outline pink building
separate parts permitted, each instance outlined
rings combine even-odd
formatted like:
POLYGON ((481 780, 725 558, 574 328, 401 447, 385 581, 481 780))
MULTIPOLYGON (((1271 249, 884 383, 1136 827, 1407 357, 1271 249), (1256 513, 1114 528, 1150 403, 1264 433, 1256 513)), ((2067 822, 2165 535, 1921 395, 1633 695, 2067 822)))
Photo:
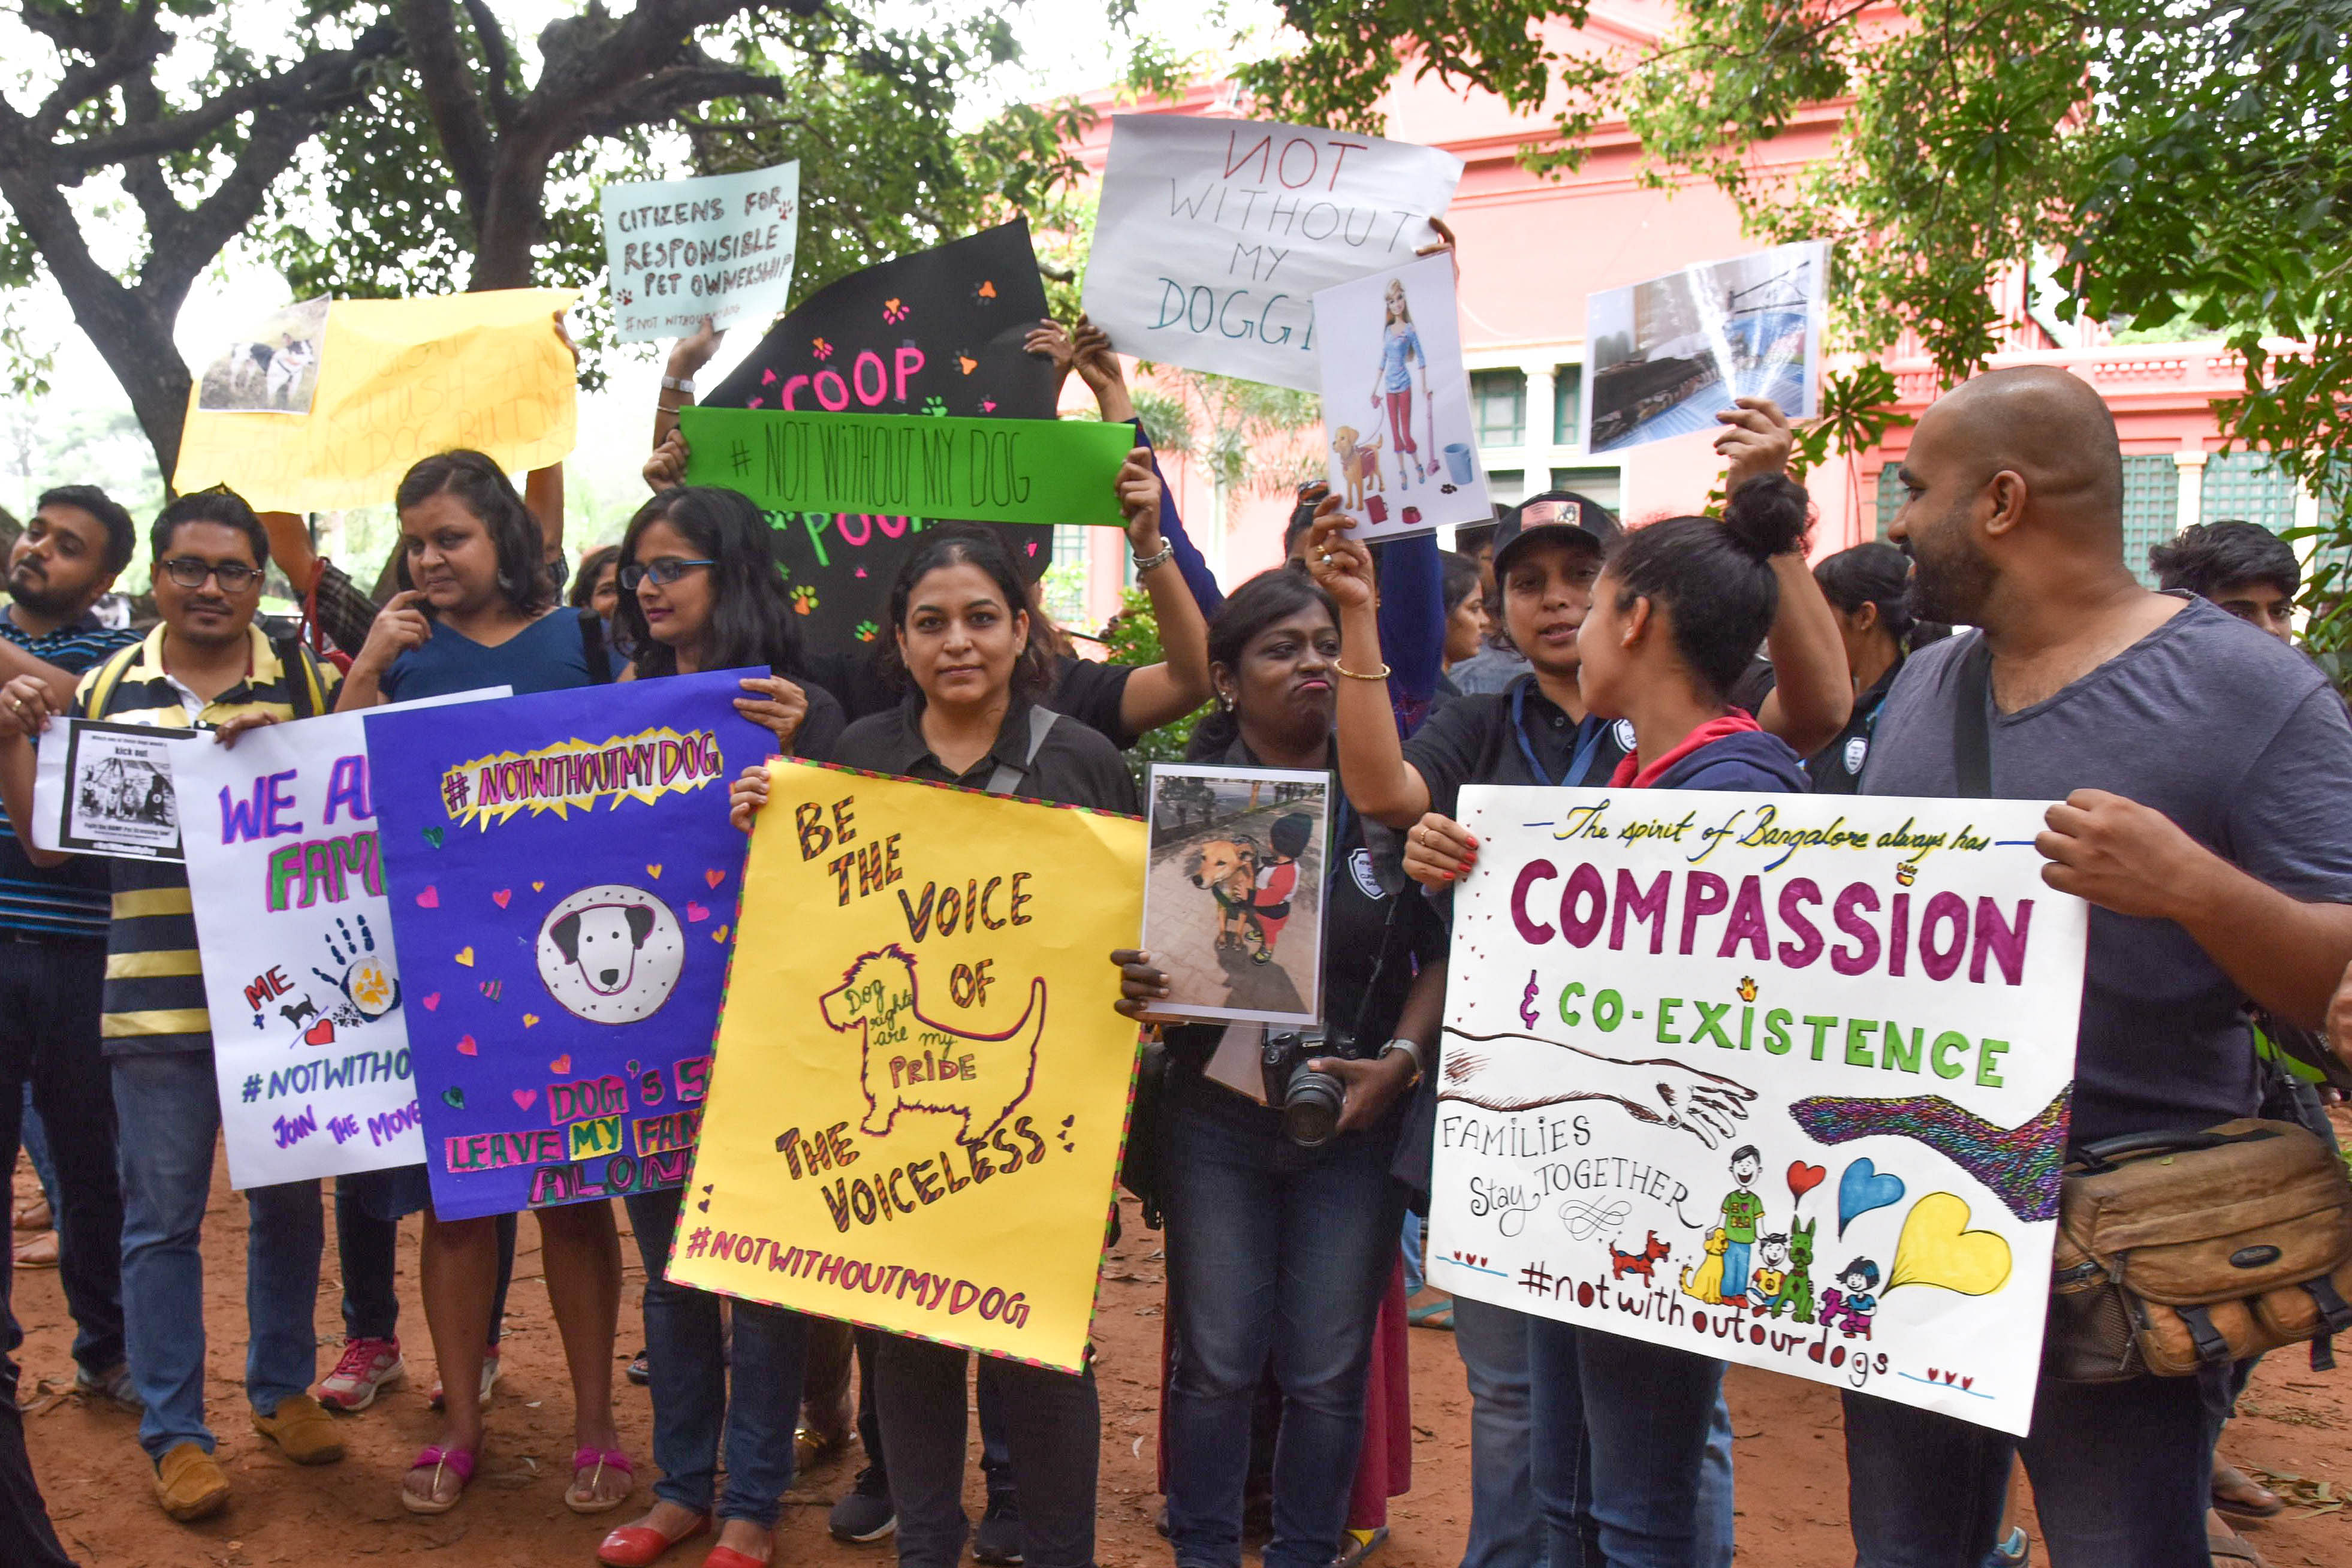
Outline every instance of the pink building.
MULTIPOLYGON (((1598 127, 1582 167, 1559 180, 1535 176, 1518 165, 1517 149, 1549 133, 1549 116, 1516 116, 1490 94, 1448 90, 1433 78, 1398 82, 1385 105, 1390 137, 1441 147, 1462 158, 1466 170, 1446 219, 1460 239, 1461 326, 1483 458, 1496 499, 1511 501, 1551 486, 1572 488, 1616 507, 1630 522, 1697 508, 1721 473, 1706 436, 1686 437, 1597 458, 1577 446, 1578 402, 1583 389, 1587 294, 1756 248, 1727 197, 1701 181, 1657 190, 1639 183, 1640 147, 1622 121, 1598 127)), ((2009 344, 1995 363, 2059 363, 2097 385, 2117 415, 2126 456, 2128 548, 2137 563, 2149 544, 2201 518, 2243 517, 2277 529, 2316 520, 2314 506, 2256 455, 2223 453, 2210 403, 2241 386, 2236 360, 2218 342, 2117 346, 2097 327, 2079 333, 2029 309, 2018 286, 2009 344)), ((1228 585, 1277 561, 1291 491, 1279 480, 1220 497, 1200 463, 1164 459, 1188 526, 1228 585)), ((1810 476, 1821 516, 1814 548, 1822 554, 1880 535, 1899 498, 1894 477, 1909 433, 1896 428, 1882 447, 1810 476)), ((1125 105, 1107 92, 1092 100, 1103 117, 1079 152, 1098 174, 1116 112, 1247 118, 1230 83, 1199 83, 1176 102, 1125 105)), ((1559 47, 1637 48, 1654 40, 1664 8, 1635 0, 1594 15, 1581 35, 1561 30, 1559 47)), ((1789 164, 1825 155, 1841 117, 1838 104, 1821 105, 1757 154, 1789 164)), ((1090 539, 1082 624, 1098 623, 1116 605, 1124 553, 1108 535, 1090 539)), ((1929 362, 1901 345, 1888 357, 1907 412, 1917 413, 1937 392, 1929 362)), ((1318 430, 1303 433, 1291 461, 1320 453, 1318 430)), ((1073 381, 1069 407, 1084 405, 1085 392, 1073 381)))

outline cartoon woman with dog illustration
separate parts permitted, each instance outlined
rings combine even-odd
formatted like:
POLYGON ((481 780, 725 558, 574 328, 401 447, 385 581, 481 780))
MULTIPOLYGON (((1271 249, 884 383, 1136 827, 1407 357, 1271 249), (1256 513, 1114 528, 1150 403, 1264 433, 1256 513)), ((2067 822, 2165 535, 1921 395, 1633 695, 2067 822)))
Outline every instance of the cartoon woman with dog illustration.
POLYGON ((1391 448, 1399 462, 1400 486, 1427 480, 1427 473, 1412 435, 1412 364, 1419 363, 1423 401, 1429 400, 1427 357, 1412 318, 1402 279, 1391 279, 1386 289, 1381 357, 1370 401, 1377 411, 1384 402, 1390 425, 1391 448), (1403 467, 1409 457, 1412 464, 1413 479, 1406 479, 1403 467))
POLYGON ((1268 830, 1269 855, 1258 869, 1252 910, 1260 941, 1252 961, 1261 965, 1272 962, 1273 950, 1291 911, 1291 901, 1297 883, 1297 859, 1313 834, 1314 819, 1305 813, 1293 813, 1277 819, 1268 830))

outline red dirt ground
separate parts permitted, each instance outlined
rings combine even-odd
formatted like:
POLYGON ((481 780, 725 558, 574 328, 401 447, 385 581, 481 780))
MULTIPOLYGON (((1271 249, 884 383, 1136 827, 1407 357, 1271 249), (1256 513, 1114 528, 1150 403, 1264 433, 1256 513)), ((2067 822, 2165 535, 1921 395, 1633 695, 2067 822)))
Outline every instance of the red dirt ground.
MULTIPOLYGON (((61 1539, 91 1568, 275 1568, 353 1562, 451 1568, 513 1564, 590 1564, 603 1531, 633 1512, 581 1521, 561 1504, 570 1445, 567 1384, 541 1276, 535 1226, 524 1225, 507 1331, 506 1373, 490 1415, 491 1440, 472 1495, 450 1516, 415 1519, 395 1500, 402 1468, 436 1429, 425 1400, 431 1361, 415 1296, 414 1234, 406 1241, 401 1281, 413 1382, 346 1423, 350 1453, 339 1467, 305 1471, 284 1461, 247 1426, 241 1357, 244 1205, 228 1189, 217 1171, 208 1222, 209 1407, 236 1495, 224 1515, 195 1527, 173 1524, 155 1507, 131 1416, 55 1394, 71 1384, 70 1325, 54 1270, 17 1271, 14 1294, 28 1340, 21 1352, 31 1454, 61 1539)), ((1737 1442, 1741 1563, 1765 1568, 1849 1563, 1837 1399, 1826 1387, 1734 1367, 1729 1381, 1737 1442)), ((1097 1325, 1105 1448, 1098 1552, 1103 1568, 1156 1568, 1170 1559, 1152 1526, 1162 1271, 1158 1234, 1141 1230, 1129 1205, 1125 1240, 1107 1259, 1097 1325)), ((1469 1401, 1450 1334, 1412 1332, 1416 1488, 1391 1506, 1392 1537, 1376 1568, 1449 1568, 1458 1562, 1468 1522, 1469 1401)), ((2223 1446, 2235 1463, 2300 1478, 2303 1497, 2352 1492, 2352 1376, 2317 1376, 2296 1353, 2264 1363, 2223 1446)), ((854 1472, 854 1456, 803 1477, 785 1512, 775 1561, 800 1568, 884 1568, 887 1548, 840 1546, 824 1532, 825 1510, 854 1472)), ((2310 1502, 2248 1533, 2275 1568, 2337 1568, 2352 1560, 2352 1511, 2310 1502)), ((644 1391, 621 1382, 618 1402, 625 1442, 649 1479, 649 1413, 644 1391)), ((317 1312, 323 1373, 341 1341, 331 1236, 317 1312)), ((624 1244, 630 1267, 617 1360, 639 1344, 635 1248, 624 1244)), ((701 1553, 690 1547, 665 1561, 698 1565, 701 1553)))

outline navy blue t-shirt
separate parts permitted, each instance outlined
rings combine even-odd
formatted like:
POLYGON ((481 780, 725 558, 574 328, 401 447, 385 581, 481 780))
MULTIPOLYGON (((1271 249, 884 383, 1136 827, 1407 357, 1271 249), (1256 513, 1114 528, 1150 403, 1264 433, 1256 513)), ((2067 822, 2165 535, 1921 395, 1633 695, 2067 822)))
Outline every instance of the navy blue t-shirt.
POLYGON ((383 676, 379 687, 387 702, 446 696, 505 684, 517 695, 572 689, 616 679, 625 663, 598 639, 606 668, 601 681, 592 679, 581 613, 562 608, 548 614, 500 645, 484 646, 435 621, 429 641, 399 656, 383 676))

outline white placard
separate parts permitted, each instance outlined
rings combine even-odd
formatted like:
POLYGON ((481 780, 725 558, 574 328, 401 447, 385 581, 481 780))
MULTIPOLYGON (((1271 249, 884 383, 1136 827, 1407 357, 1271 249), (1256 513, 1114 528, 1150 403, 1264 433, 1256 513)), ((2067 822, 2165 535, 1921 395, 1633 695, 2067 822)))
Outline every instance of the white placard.
POLYGON ((1436 1123, 1429 1275, 1438 1288, 1576 1324, 1855 1389, 2021 1435, 2029 1425, 2039 1363, 2083 980, 2087 905, 2041 882, 2043 803, 1470 786, 1460 811, 1481 852, 1456 895, 1436 1123))
POLYGON ((1361 540, 1430 531, 1438 525, 1491 521, 1493 511, 1478 453, 1460 342, 1452 258, 1439 254, 1322 290, 1314 297, 1314 318, 1321 367, 1327 474, 1361 540))
POLYGON ((769 169, 670 181, 607 184, 600 197, 618 342, 641 342, 691 335, 707 317, 720 331, 750 317, 763 321, 787 303, 795 260, 799 210, 799 165, 796 161, 769 169))
POLYGON ((1426 220, 1446 210, 1464 169, 1458 157, 1429 147, 1308 127, 1175 115, 1125 115, 1115 118, 1084 289, 1084 308, 1121 353, 1312 392, 1319 387, 1310 302, 1318 292, 1341 281, 1403 263, 1436 237, 1426 220))
POLYGON ((54 719, 38 739, 36 760, 34 844, 55 852, 176 862, 182 859, 179 805, 173 785, 172 756, 196 731, 69 718, 54 719))
POLYGON ((1595 454, 1721 428, 1715 416, 1742 396, 1770 398, 1793 423, 1815 416, 1822 342, 1826 320, 1827 241, 1794 243, 1733 259, 1693 265, 1675 273, 1588 296, 1588 374, 1580 415, 1581 445, 1595 454))
MULTIPOLYGON (((362 712, 352 711, 247 731, 229 748, 203 739, 176 752, 174 776, 186 808, 186 865, 212 1026, 224 1137, 233 1188, 241 1189, 422 1163, 425 1155, 409 1055, 405 1006, 436 1007, 439 998, 404 996, 393 937, 362 712)), ((435 706, 506 695, 501 688, 401 706, 435 706)))

